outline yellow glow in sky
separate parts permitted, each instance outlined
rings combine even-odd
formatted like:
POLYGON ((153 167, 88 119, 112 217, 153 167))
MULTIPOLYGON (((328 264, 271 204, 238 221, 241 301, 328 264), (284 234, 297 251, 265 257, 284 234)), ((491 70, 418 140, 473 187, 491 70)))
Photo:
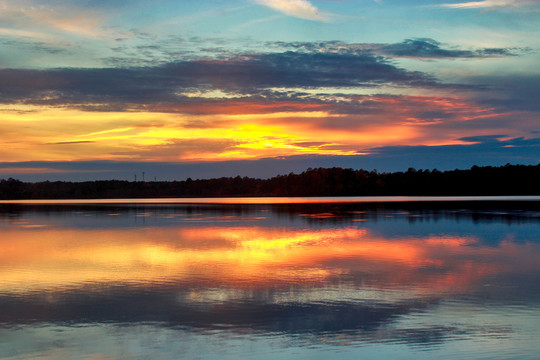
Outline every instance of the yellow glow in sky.
MULTIPOLYGON (((50 161, 95 160, 113 160, 130 159, 163 161, 172 160, 186 160, 246 158, 292 155, 306 153, 338 155, 345 155, 355 153, 351 150, 325 149, 325 143, 331 145, 339 144, 340 134, 323 134, 312 131, 307 134, 301 128, 289 127, 284 123, 274 125, 254 123, 257 117, 277 119, 283 118, 285 114, 207 116, 198 116, 196 120, 190 115, 163 113, 135 112, 120 113, 114 112, 91 112, 69 109, 42 108, 33 106, 0 107, 3 122, 0 125, 0 153, 4 161, 28 161, 43 160, 50 161), (189 125, 194 120, 212 122, 210 127, 203 126, 199 127, 189 125), (302 146, 303 142, 315 142, 321 142, 315 146, 302 146)), ((313 113, 301 112, 299 113, 286 113, 287 117, 307 118, 311 116, 317 118, 325 115, 318 112, 313 113)))
POLYGON ((429 126, 436 125, 443 121, 436 119, 426 120, 406 106, 413 104, 433 110, 433 106, 456 114, 455 122, 494 116, 489 109, 478 108, 458 98, 430 98, 422 96, 409 96, 404 102, 393 97, 368 97, 360 101, 366 108, 366 113, 340 114, 325 110, 324 106, 314 105, 310 111, 305 111, 305 105, 290 102, 288 111, 272 111, 273 104, 255 103, 243 105, 235 102, 219 104, 206 113, 204 105, 197 105, 189 109, 194 113, 137 111, 87 111, 71 108, 60 108, 25 105, 0 105, 0 157, 4 162, 33 161, 135 160, 140 161, 206 161, 240 159, 256 159, 308 154, 317 155, 360 155, 369 153, 369 149, 389 145, 435 145, 464 144, 458 138, 465 136, 457 130, 433 133, 429 126), (381 106, 386 106, 386 112, 369 110, 381 106))

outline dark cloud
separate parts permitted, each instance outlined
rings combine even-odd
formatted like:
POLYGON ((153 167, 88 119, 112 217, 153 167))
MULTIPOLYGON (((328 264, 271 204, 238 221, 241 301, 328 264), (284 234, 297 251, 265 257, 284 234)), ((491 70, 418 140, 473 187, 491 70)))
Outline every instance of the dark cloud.
POLYGON ((458 139, 464 141, 482 144, 482 145, 486 145, 508 147, 536 147, 540 148, 540 138, 536 138, 526 139, 523 137, 512 138, 504 140, 508 136, 502 135, 490 135, 488 136, 479 136, 465 137, 458 139))
POLYGON ((496 143, 501 141, 500 139, 507 137, 504 135, 487 135, 485 136, 472 136, 459 138, 458 140, 460 140, 473 143, 496 143))
POLYGON ((463 58, 480 58, 506 56, 516 56, 516 49, 504 48, 486 48, 473 50, 453 49, 446 49, 441 47, 441 43, 435 40, 427 38, 417 38, 415 39, 407 39, 400 43, 384 45, 373 46, 373 50, 378 53, 383 55, 395 57, 409 57, 422 59, 463 58))
POLYGON ((423 73, 404 70, 388 62, 385 58, 368 54, 341 54, 329 53, 309 54, 293 52, 270 54, 258 54, 222 60, 204 60, 182 61, 154 67, 83 69, 24 70, 6 69, 0 70, 0 85, 1 101, 5 103, 19 102, 33 104, 61 105, 66 104, 121 104, 145 104, 187 101, 180 93, 185 92, 218 89, 223 91, 249 95, 271 87, 298 87, 303 88, 377 86, 382 85, 423 86, 438 86, 436 80, 423 73))
POLYGON ((339 41, 317 42, 281 42, 269 43, 269 46, 285 48, 290 48, 308 53, 327 52, 333 52, 343 54, 362 54, 367 52, 371 52, 380 55, 399 58, 402 57, 422 59, 448 59, 471 58, 482 58, 508 56, 516 56, 523 52, 531 51, 526 48, 483 48, 470 50, 454 48, 444 48, 440 42, 430 38, 414 38, 412 39, 407 39, 400 43, 388 44, 350 44, 339 41))
POLYGON ((303 54, 331 54, 365 56, 369 55, 390 58, 414 58, 423 60, 436 59, 479 59, 499 57, 517 56, 531 52, 530 48, 511 47, 501 48, 481 48, 465 49, 455 46, 446 45, 430 38, 420 38, 406 39, 399 43, 386 44, 382 43, 348 43, 340 41, 296 42, 273 41, 262 43, 255 43, 248 39, 234 39, 190 37, 167 36, 163 38, 155 37, 133 30, 134 35, 143 44, 131 46, 126 45, 110 48, 119 56, 102 59, 107 63, 114 66, 122 66, 127 63, 135 65, 164 64, 174 61, 184 61, 204 58, 225 60, 243 54, 263 54, 267 55, 290 51, 303 54))
POLYGON ((475 94, 475 98, 479 103, 498 108, 522 111, 540 111, 540 74, 513 74, 511 75, 499 75, 475 77, 464 79, 464 82, 472 84, 480 84, 488 91, 479 92, 475 94))
MULTIPOLYGON (((289 111, 286 104, 292 100, 306 104, 328 104, 333 102, 329 98, 295 91, 283 92, 270 91, 269 88, 293 88, 297 89, 370 87, 393 86, 412 88, 419 87, 497 91, 506 84, 518 94, 526 89, 533 94, 538 94, 538 81, 517 81, 510 78, 498 85, 496 78, 472 79, 466 84, 443 84, 431 75, 417 71, 408 71, 391 62, 389 57, 404 56, 422 58, 464 58, 514 55, 511 49, 454 50, 442 48, 440 43, 431 39, 411 39, 398 44, 349 44, 337 42, 305 43, 275 43, 276 47, 295 49, 291 51, 273 53, 257 52, 241 55, 230 52, 216 58, 188 59, 163 63, 162 45, 141 45, 132 49, 118 47, 119 56, 106 59, 113 67, 105 68, 64 68, 39 70, 19 69, 0 69, 0 102, 58 106, 70 106, 89 111, 112 111, 135 110, 203 113, 207 112, 202 105, 215 105, 225 101, 230 105, 248 100, 276 105, 275 111, 289 111), (211 99, 187 96, 187 94, 216 90, 237 95, 236 99, 211 99), (131 56, 123 56, 131 51, 131 56), (476 84, 483 84, 482 89, 476 84)), ((341 102, 338 111, 351 114, 371 111, 367 101, 363 101, 361 109, 353 103, 341 102)), ((517 99, 516 103, 533 108, 538 102, 532 96, 530 100, 517 99)), ((490 102, 489 95, 479 99, 490 102)), ((441 119, 448 115, 441 113, 441 119)), ((188 39, 195 42, 201 39, 188 39)), ((372 111, 379 111, 376 106, 372 111)))

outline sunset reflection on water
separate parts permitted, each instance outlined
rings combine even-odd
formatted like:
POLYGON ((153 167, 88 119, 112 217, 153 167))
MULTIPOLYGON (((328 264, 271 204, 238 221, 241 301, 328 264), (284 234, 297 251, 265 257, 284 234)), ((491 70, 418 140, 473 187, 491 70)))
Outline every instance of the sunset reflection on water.
MULTIPOLYGON (((0 288, 4 291, 44 290, 74 287, 90 283, 133 284, 143 286, 161 283, 189 284, 194 278, 210 287, 231 286, 242 287, 305 285, 321 285, 360 273, 378 277, 376 287, 406 286, 427 291, 458 291, 467 285, 474 284, 512 264, 507 262, 517 258, 532 260, 530 253, 540 254, 538 245, 503 242, 497 248, 478 246, 476 239, 456 236, 430 236, 418 238, 387 239, 374 235, 369 230, 354 227, 334 229, 306 230, 254 227, 239 227, 225 228, 208 226, 195 228, 78 230, 72 229, 17 229, 3 232, 0 258, 2 282, 0 288)), ((532 263, 519 261, 521 267, 532 263)))
MULTIPOLYGON (((496 332, 497 313, 517 304, 527 304, 527 317, 538 317, 538 291, 540 244, 538 220, 533 217, 506 227, 504 232, 485 232, 481 226, 472 222, 420 216, 424 221, 413 222, 409 211, 348 211, 349 217, 335 210, 309 213, 262 208, 228 212, 183 207, 176 209, 117 209, 101 212, 91 210, 50 212, 30 211, 0 218, 0 304, 4 310, 0 314, 0 329, 15 326, 33 327, 108 324, 147 326, 153 324, 169 329, 181 328, 185 331, 219 331, 233 334, 257 332, 265 338, 277 332, 283 336, 315 335, 333 342, 337 337, 347 341, 374 343, 374 338, 395 344, 418 330, 419 324, 400 324, 417 313, 432 320, 433 314, 446 308, 447 302, 469 300, 456 316, 426 330, 424 336, 439 333, 437 342, 427 341, 423 346, 429 349, 456 334, 470 342, 469 331, 478 334, 496 332), (501 307, 487 320, 484 331, 468 321, 464 314, 479 305, 501 307)), ((494 228, 501 227, 501 222, 495 221, 494 228)))

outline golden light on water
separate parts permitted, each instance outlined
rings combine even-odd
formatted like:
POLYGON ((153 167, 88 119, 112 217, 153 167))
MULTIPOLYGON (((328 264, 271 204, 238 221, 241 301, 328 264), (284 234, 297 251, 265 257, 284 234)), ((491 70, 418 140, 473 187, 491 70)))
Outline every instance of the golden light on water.
POLYGON ((75 287, 93 283, 149 285, 165 282, 182 284, 200 280, 209 286, 233 285, 242 287, 263 286, 276 286, 293 283, 301 285, 324 284, 337 275, 359 273, 376 274, 382 287, 390 283, 411 286, 414 282, 417 293, 446 290, 459 291, 489 275, 495 274, 504 263, 496 265, 489 260, 511 250, 520 254, 528 249, 509 243, 497 248, 469 247, 476 239, 451 236, 422 238, 384 239, 364 229, 353 227, 339 229, 305 230, 259 227, 210 227, 187 228, 84 230, 41 228, 24 228, 4 232, 1 240, 0 275, 3 279, 0 291, 22 292, 61 287, 75 287), (444 269, 443 272, 430 272, 425 269, 444 269))

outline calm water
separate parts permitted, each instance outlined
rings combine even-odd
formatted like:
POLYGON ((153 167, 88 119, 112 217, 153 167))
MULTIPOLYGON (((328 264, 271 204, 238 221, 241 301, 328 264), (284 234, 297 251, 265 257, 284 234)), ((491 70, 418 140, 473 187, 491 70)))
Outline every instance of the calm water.
POLYGON ((401 202, 270 204, 221 204, 127 203, 105 204, 0 204, 0 359, 235 359, 326 358, 357 359, 539 359, 540 348, 540 203, 533 197, 524 202, 490 201, 401 202))

